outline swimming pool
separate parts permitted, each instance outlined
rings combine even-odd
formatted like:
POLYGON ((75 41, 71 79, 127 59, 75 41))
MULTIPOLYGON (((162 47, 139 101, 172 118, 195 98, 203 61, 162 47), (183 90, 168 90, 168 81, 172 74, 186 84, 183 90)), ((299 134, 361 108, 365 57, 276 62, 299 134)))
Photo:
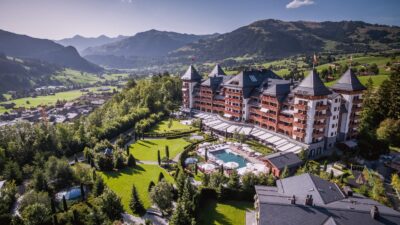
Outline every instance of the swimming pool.
POLYGON ((234 154, 228 149, 223 149, 221 150, 220 150, 212 152, 210 153, 213 155, 217 158, 221 160, 225 163, 230 162, 235 162, 239 164, 239 168, 246 167, 246 165, 248 162, 246 159, 239 155, 234 154))

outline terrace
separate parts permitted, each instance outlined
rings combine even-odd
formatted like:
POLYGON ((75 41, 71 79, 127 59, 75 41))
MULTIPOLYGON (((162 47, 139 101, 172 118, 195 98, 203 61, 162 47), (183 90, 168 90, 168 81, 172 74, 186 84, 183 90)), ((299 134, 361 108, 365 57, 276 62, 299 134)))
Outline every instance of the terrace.
POLYGON ((236 132, 243 134, 254 139, 278 152, 289 152, 300 153, 302 149, 306 149, 309 147, 305 144, 300 142, 293 139, 289 137, 257 126, 236 122, 228 121, 216 115, 215 115, 202 112, 195 114, 195 118, 200 118, 203 120, 203 124, 210 129, 220 134, 232 134, 236 132))

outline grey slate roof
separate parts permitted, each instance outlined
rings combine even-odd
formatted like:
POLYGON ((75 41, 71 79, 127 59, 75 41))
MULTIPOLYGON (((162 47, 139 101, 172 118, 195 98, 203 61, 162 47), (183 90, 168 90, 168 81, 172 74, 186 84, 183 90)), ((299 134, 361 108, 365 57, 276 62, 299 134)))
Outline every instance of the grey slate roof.
POLYGON ((201 76, 194 67, 193 65, 190 65, 186 72, 184 74, 181 78, 183 80, 197 81, 201 81, 202 77, 201 76))
POLYGON ((241 72, 235 76, 225 82, 224 81, 224 86, 231 87, 235 87, 242 88, 243 90, 243 94, 245 98, 248 98, 252 92, 256 87, 260 87, 263 83, 265 83, 267 79, 275 79, 282 80, 282 78, 275 74, 273 71, 264 69, 265 70, 246 70, 241 72))
POLYGON ((349 68, 340 78, 332 87, 333 90, 337 90, 354 91, 358 91, 367 89, 363 86, 357 77, 351 69, 349 68))
POLYGON ((210 77, 201 83, 201 85, 206 86, 208 86, 214 91, 220 87, 223 83, 225 81, 230 78, 226 77, 228 76, 222 75, 220 76, 214 76, 210 77))
POLYGON ((305 78, 303 80, 293 91, 296 95, 297 94, 312 96, 320 96, 329 95, 331 92, 324 84, 315 70, 312 70, 309 75, 305 78))
POLYGON ((226 75, 222 68, 221 68, 219 64, 216 64, 215 66, 208 76, 211 77, 213 76, 226 75))
POLYGON ((341 191, 335 184, 320 178, 311 174, 306 173, 301 175, 282 179, 277 181, 277 187, 260 186, 256 186, 256 192, 259 200, 260 222, 261 225, 273 225, 277 224, 288 225, 336 225, 357 225, 400 224, 400 213, 373 200, 357 194, 347 197, 343 195, 341 191), (378 206, 380 217, 374 220, 370 215, 370 211, 373 206, 378 206), (305 199, 307 195, 312 195, 313 199, 313 205, 305 205, 305 199), (296 200, 296 204, 291 204, 291 199, 294 194, 296 200))
POLYGON ((289 168, 299 166, 302 164, 302 160, 294 153, 292 152, 282 153, 284 152, 279 152, 277 153, 271 154, 267 156, 263 157, 263 160, 267 160, 272 163, 275 167, 279 169, 283 169, 286 165, 289 168))

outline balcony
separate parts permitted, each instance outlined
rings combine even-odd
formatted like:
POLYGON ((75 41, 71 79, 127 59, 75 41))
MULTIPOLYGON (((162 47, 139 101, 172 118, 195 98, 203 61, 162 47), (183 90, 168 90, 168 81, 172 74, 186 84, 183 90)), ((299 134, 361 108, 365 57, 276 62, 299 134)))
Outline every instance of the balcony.
POLYGON ((305 123, 294 122, 293 125, 294 126, 299 128, 304 129, 307 127, 307 124, 305 123))
POLYGON ((279 129, 281 130, 288 133, 292 133, 293 129, 292 126, 287 126, 283 124, 278 124, 278 131, 279 129))
POLYGON ((329 116, 326 114, 317 114, 319 115, 315 115, 314 118, 316 120, 320 120, 325 119, 329 116))
POLYGON ((316 110, 320 111, 321 110, 327 110, 328 109, 328 105, 317 105, 316 108, 316 110))
POLYGON ((270 126, 275 127, 276 125, 276 123, 268 120, 263 120, 265 121, 260 122, 268 126, 270 126))
POLYGON ((305 131, 293 131, 293 135, 294 135, 302 139, 303 138, 304 138, 306 134, 305 135, 305 131))
POLYGON ((294 107, 298 109, 303 111, 307 111, 309 107, 307 106, 309 105, 299 104, 295 104, 294 107))
POLYGON ((288 123, 292 123, 293 122, 293 118, 289 117, 281 116, 279 116, 279 121, 285 122, 288 123))
POLYGON ((297 118, 304 120, 308 119, 307 118, 307 114, 301 113, 294 113, 294 117, 297 118))
POLYGON ((326 125, 323 123, 317 123, 319 124, 315 124, 312 126, 316 129, 321 129, 325 128, 326 125))
POLYGON ((319 132, 317 133, 313 133, 312 136, 313 138, 318 139, 324 137, 324 133, 323 132, 319 132))

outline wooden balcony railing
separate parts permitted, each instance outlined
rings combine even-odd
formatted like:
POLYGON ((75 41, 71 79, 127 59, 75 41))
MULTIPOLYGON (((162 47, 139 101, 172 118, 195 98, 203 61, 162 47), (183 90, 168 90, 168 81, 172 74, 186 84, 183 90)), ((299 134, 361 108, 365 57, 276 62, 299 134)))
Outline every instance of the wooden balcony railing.
POLYGON ((305 135, 305 131, 293 131, 293 135, 298 136, 296 137, 304 138, 306 134, 305 135))
POLYGON ((315 124, 312 126, 316 129, 321 129, 325 128, 326 124, 322 123, 318 123, 316 124, 315 124))
POLYGON ((316 108, 316 110, 320 111, 323 110, 327 110, 328 109, 328 105, 317 105, 316 108))
POLYGON ((302 119, 302 120, 306 120, 307 118, 307 114, 299 113, 294 113, 294 117, 302 119))
POLYGON ((294 122, 293 125, 294 126, 299 128, 304 129, 307 127, 307 124, 305 123, 294 122))
POLYGON ((295 104, 294 107, 300 110, 304 111, 308 110, 309 106, 308 108, 308 105, 300 104, 295 104))

